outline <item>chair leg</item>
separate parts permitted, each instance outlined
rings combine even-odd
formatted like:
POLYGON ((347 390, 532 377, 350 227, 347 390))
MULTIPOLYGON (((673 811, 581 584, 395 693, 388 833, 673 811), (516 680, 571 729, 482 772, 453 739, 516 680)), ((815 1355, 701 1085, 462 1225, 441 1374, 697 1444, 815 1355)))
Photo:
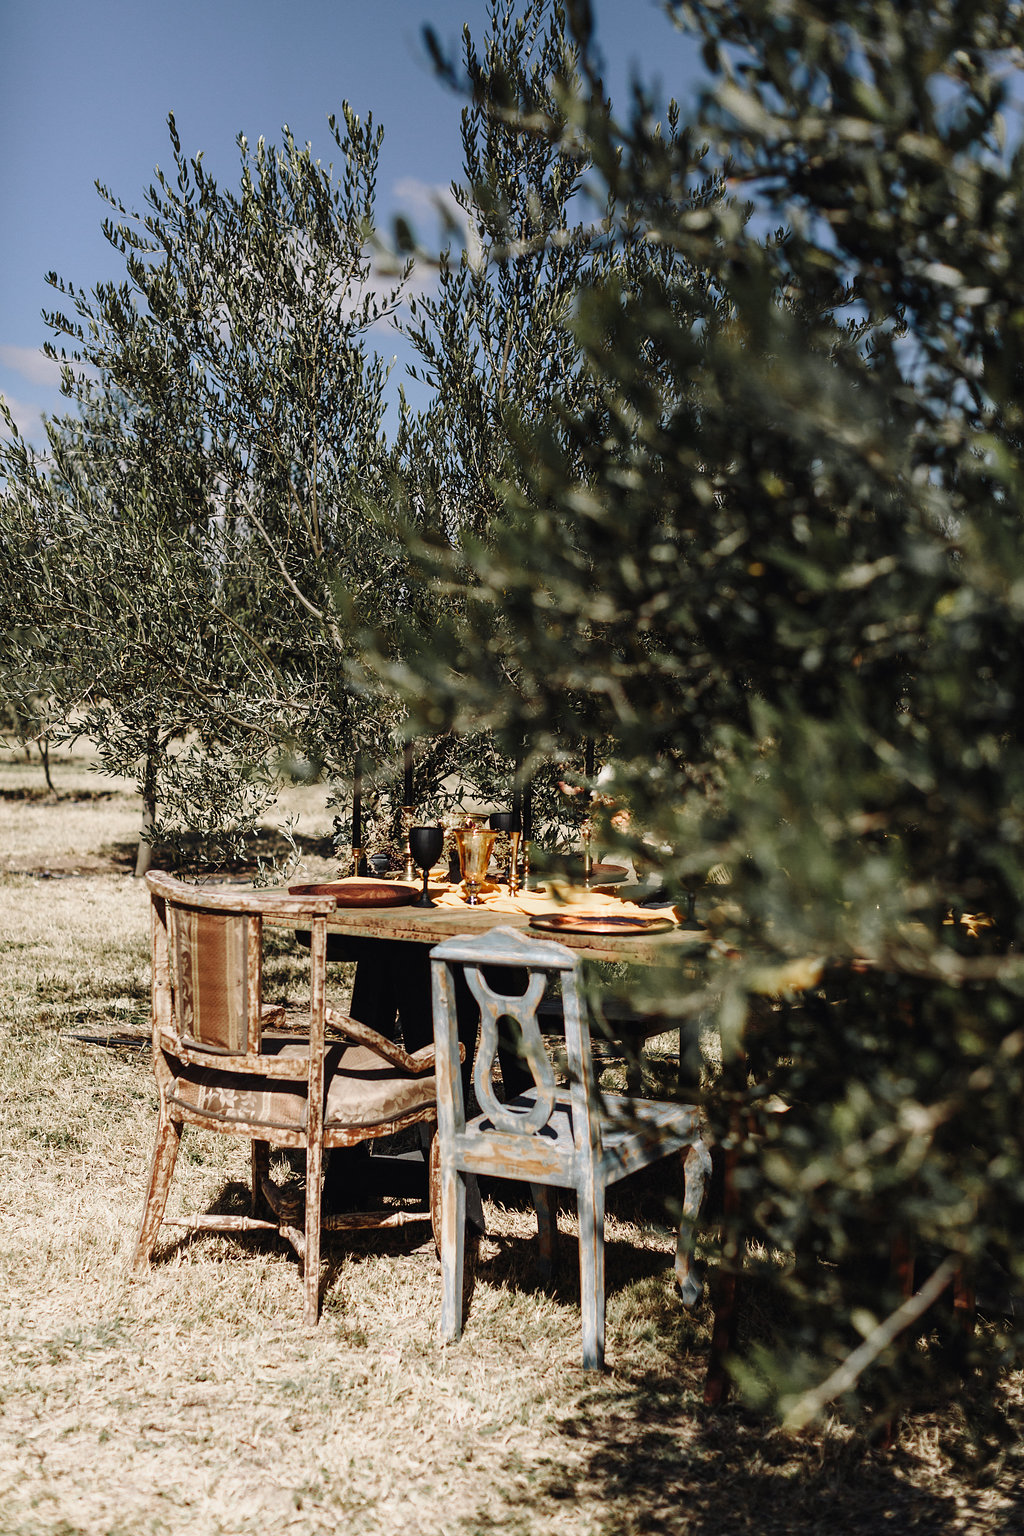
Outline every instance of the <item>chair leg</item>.
POLYGON ((465 1178, 450 1161, 442 1161, 440 1177, 441 1225, 441 1258, 443 1283, 441 1329, 444 1342, 453 1342, 460 1338, 462 1332, 465 1267, 466 1225, 466 1187, 465 1178))
POLYGON ((914 1293, 915 1285, 916 1256, 906 1233, 900 1230, 892 1239, 890 1245, 890 1272, 902 1298, 907 1299, 914 1293))
POLYGON ((304 1249, 303 1261, 304 1322, 308 1326, 315 1326, 319 1320, 320 1300, 320 1265, 323 1168, 323 1148, 319 1140, 311 1140, 307 1148, 304 1249))
POLYGON ((428 1200, 433 1238, 436 1252, 440 1260, 442 1253, 443 1231, 440 1142, 435 1124, 427 1152, 428 1174, 428 1200))
POLYGON ((583 1369, 602 1370, 604 1366, 605 1303, 604 1246, 604 1224, 605 1192, 603 1184, 597 1182, 589 1188, 585 1186, 578 1190, 579 1243, 583 1352, 583 1369))
POLYGON ((711 1176, 711 1158, 705 1143, 698 1138, 686 1151, 683 1164, 684 1180, 684 1193, 682 1213, 678 1231, 674 1270, 678 1293, 684 1305, 692 1307, 697 1305, 703 1293, 703 1284, 693 1270, 694 1227, 702 1205, 706 1182, 711 1176))
POLYGON ((479 1179, 476 1174, 464 1174, 466 1189, 466 1203, 467 1219, 469 1226, 478 1237, 486 1234, 487 1229, 479 1183, 479 1179))
POLYGON ((727 1402, 731 1384, 725 1360, 735 1351, 738 1328, 741 1286, 742 1248, 738 1234, 732 1227, 732 1220, 738 1211, 739 1199, 735 1181, 737 1154, 733 1147, 722 1154, 722 1212, 726 1233, 721 1265, 713 1283, 713 1327, 703 1397, 704 1405, 715 1408, 727 1402))
POLYGON ((719 1407, 728 1400, 731 1384, 725 1361, 735 1351, 740 1305, 740 1279, 736 1273, 720 1273, 715 1279, 713 1297, 714 1321, 702 1402, 708 1407, 719 1407))
POLYGON ((161 1111, 158 1125, 145 1204, 133 1255, 132 1268, 137 1272, 147 1268, 163 1216, 181 1139, 182 1123, 172 1121, 161 1111))
POLYGON ((538 1276, 541 1284, 546 1287, 553 1284, 556 1271, 555 1243, 557 1234, 556 1193, 553 1186, 531 1183, 530 1188, 538 1224, 538 1276))
POLYGON ((963 1267, 956 1271, 953 1282, 953 1295, 954 1317, 963 1342, 968 1343, 973 1334, 976 1320, 976 1297, 974 1288, 967 1276, 963 1267))
POLYGON ((256 1218, 266 1216, 270 1214, 262 1189, 263 1180, 269 1178, 270 1166, 270 1143, 254 1140, 251 1144, 251 1197, 250 1201, 251 1215, 256 1218))

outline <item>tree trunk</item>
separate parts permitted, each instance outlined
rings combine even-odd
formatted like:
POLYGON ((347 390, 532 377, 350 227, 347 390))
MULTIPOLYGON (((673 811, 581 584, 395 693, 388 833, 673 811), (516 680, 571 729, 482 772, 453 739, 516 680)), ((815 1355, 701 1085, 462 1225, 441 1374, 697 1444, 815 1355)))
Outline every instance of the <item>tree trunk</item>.
POLYGON ((57 798, 59 797, 52 780, 50 768, 48 740, 45 733, 38 738, 37 744, 40 752, 46 783, 51 793, 57 798))
POLYGON ((147 755, 143 779, 143 801, 142 820, 134 873, 135 878, 142 878, 152 865, 152 844, 149 837, 155 825, 157 793, 156 787, 157 771, 156 749, 154 745, 147 755))

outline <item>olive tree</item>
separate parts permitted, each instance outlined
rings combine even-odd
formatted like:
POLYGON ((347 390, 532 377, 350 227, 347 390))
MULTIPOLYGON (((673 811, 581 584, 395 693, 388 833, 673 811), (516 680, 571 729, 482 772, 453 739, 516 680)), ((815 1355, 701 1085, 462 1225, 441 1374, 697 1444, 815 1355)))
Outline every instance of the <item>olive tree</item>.
POLYGON ((186 156, 171 117, 172 170, 158 172, 139 214, 101 187, 112 213, 103 230, 124 261, 124 279, 84 289, 50 276, 63 304, 47 317, 59 341, 50 351, 65 364, 64 385, 79 413, 49 424, 49 467, 9 437, 5 479, 23 487, 22 506, 43 504, 50 493, 70 512, 73 541, 44 537, 32 546, 78 621, 83 696, 102 697, 91 718, 111 762, 137 761, 152 810, 161 773, 182 808, 191 793, 182 776, 190 757, 169 747, 190 734, 195 745, 193 788, 213 785, 205 748, 218 741, 240 755, 244 784, 272 743, 295 759, 344 768, 357 741, 387 749, 398 712, 382 691, 352 684, 348 674, 361 624, 387 631, 406 556, 382 514, 394 460, 383 433, 385 370, 367 335, 397 303, 402 278, 381 289, 370 259, 379 130, 346 108, 329 126, 341 160, 337 174, 285 132, 281 149, 239 137, 240 175, 236 190, 220 186, 198 156, 186 156), (145 712, 155 710, 165 723, 151 729, 145 712), (131 563, 138 547, 145 569, 131 563))
POLYGON ((221 543, 200 446, 165 414, 156 423, 96 382, 82 384, 78 412, 46 421, 46 450, 36 451, 12 430, 0 449, 5 480, 3 618, 0 655, 9 688, 44 699, 54 740, 85 736, 95 742, 102 771, 137 777, 144 812, 135 873, 148 867, 154 841, 180 840, 179 855, 213 866, 231 860, 273 795, 265 763, 273 744, 273 669, 265 666, 257 679, 251 655, 254 641, 227 610, 220 577, 221 543))
MULTIPOLYGON (((419 415, 407 414, 400 443, 409 501, 420 511, 411 528, 425 564, 417 592, 429 594, 438 611, 430 623, 411 622, 388 675, 401 675, 406 653, 419 648, 419 667, 429 667, 430 687, 419 689, 418 716, 438 744, 489 792, 499 784, 477 771, 493 754, 480 730, 497 726, 507 796, 514 760, 528 761, 541 819, 570 824, 580 811, 556 787, 559 780, 582 772, 589 756, 585 741, 609 747, 609 718, 590 692, 565 679, 559 657, 558 702, 537 734, 538 713, 530 706, 535 670, 518 666, 516 582, 491 590, 470 573, 487 571, 495 547, 516 539, 520 574, 532 568, 532 529, 543 540, 550 496, 533 471, 546 452, 558 454, 565 473, 587 485, 590 444, 572 424, 586 414, 599 441, 608 432, 610 404, 574 321, 581 293, 596 283, 633 292, 644 281, 682 305, 696 276, 669 245, 656 248, 585 193, 592 149, 578 131, 575 100, 583 90, 575 41, 567 28, 564 7, 549 0, 491 0, 482 41, 466 26, 459 60, 445 60, 435 37, 427 39, 450 88, 464 91, 462 177, 450 186, 461 237, 440 254, 435 290, 411 301, 407 332, 420 358, 411 371, 435 393, 419 415), (510 730, 495 698, 521 694, 510 730), (457 695, 444 684, 451 668, 461 677, 457 695), (507 515, 510 495, 520 507, 513 528, 507 515), (418 634, 430 634, 429 651, 420 648, 418 634)), ((718 177, 686 198, 691 207, 722 195, 718 177)), ((656 374, 659 361, 645 341, 636 363, 656 374)))
MULTIPOLYGON (((1020 1095, 1021 759, 1020 319, 1024 153, 1006 121, 1019 83, 1022 16, 1016 3, 919 5, 715 0, 671 7, 702 48, 711 83, 688 128, 664 123, 642 91, 622 117, 607 104, 583 2, 566 5, 580 48, 581 84, 556 79, 554 113, 522 100, 521 131, 584 150, 594 208, 612 208, 624 244, 671 250, 688 280, 597 272, 581 284, 572 325, 599 401, 567 406, 561 434, 520 433, 489 540, 468 542, 449 568, 467 615, 459 633, 438 632, 411 668, 429 706, 555 742, 569 693, 586 700, 618 744, 618 794, 677 890, 718 866, 732 877, 702 899, 713 937, 703 988, 672 971, 656 983, 662 1007, 717 1019, 726 1071, 708 1102, 713 1119, 738 1145, 743 1232, 759 1239, 746 1264, 787 1298, 777 1334, 747 1360, 745 1387, 800 1422, 835 1396, 859 1391, 887 1411, 951 1368, 992 1378, 1020 1350, 1019 1326, 1000 1310, 968 1345, 927 1302, 953 1282, 983 1273, 1011 1291, 1022 1280, 1020 1095), (918 1290, 906 1306, 890 1277, 889 1252, 905 1242, 919 1253, 918 1290), (511 633, 517 688, 496 688, 511 633)), ((736 1264, 743 1245, 726 1223, 726 1259, 736 1264)))

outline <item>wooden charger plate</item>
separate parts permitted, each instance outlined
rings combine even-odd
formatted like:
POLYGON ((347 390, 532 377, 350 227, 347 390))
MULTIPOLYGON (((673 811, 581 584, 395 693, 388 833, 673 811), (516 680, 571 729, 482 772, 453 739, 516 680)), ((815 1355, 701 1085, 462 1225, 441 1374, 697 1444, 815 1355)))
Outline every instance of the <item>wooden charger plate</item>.
POLYGON ((669 931, 677 926, 671 919, 660 917, 645 918, 627 915, 599 915, 591 913, 550 913, 531 916, 530 927, 550 932, 613 937, 617 936, 628 937, 669 931))
POLYGON ((339 907, 370 908, 394 907, 411 904, 416 898, 417 888, 406 884, 381 881, 358 881, 351 880, 344 882, 330 882, 289 886, 289 895, 333 895, 339 907))

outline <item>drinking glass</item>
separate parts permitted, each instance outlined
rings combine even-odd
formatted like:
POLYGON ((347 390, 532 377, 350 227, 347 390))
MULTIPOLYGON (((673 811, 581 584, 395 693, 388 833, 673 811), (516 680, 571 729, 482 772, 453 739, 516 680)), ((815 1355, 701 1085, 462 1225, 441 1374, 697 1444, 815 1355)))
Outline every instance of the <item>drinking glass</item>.
POLYGON ((498 833, 478 826, 472 826, 455 830, 455 835, 459 850, 460 864, 466 891, 467 905, 478 905, 478 892, 486 877, 486 873, 492 850, 498 833))
POLYGON ((409 847, 412 858, 417 866, 423 871, 423 889, 414 904, 420 907, 433 907, 437 904, 431 899, 428 889, 428 880, 429 872, 442 852, 444 837, 443 829, 440 824, 411 826, 409 830, 409 847))

